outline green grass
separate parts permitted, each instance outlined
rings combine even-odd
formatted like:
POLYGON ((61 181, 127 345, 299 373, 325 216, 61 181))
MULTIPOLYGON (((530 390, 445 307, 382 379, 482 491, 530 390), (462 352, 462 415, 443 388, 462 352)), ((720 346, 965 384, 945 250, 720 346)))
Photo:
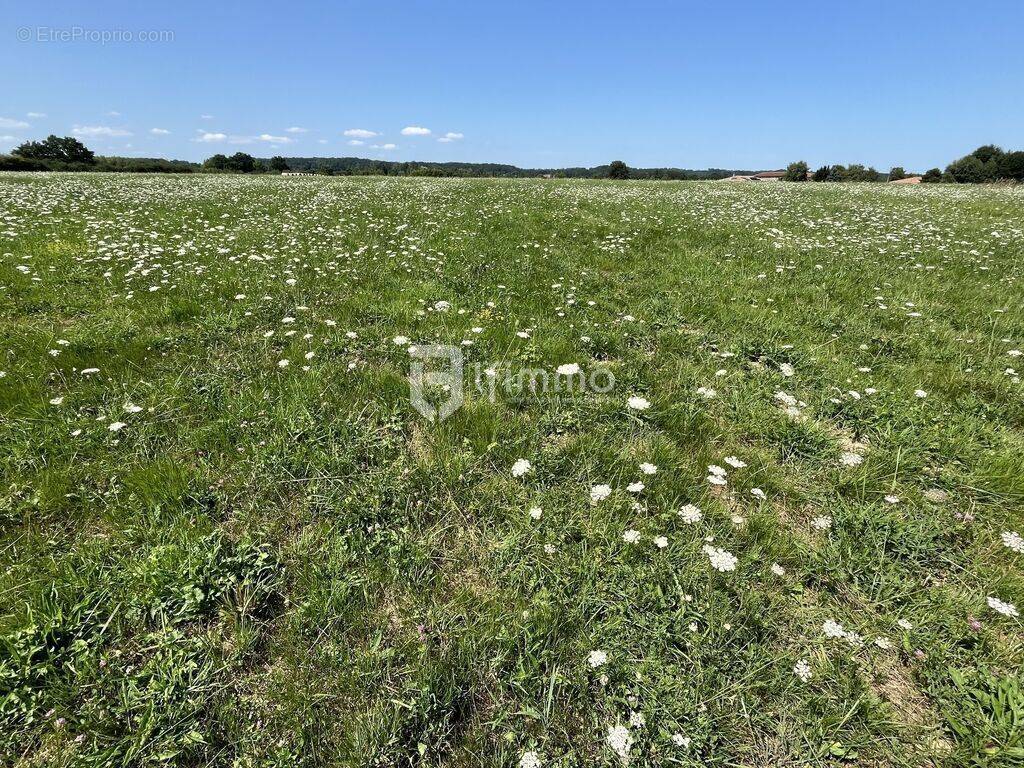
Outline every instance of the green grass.
POLYGON ((990 609, 989 596, 1024 609, 1024 556, 1001 542, 1003 532, 1024 532, 1024 403, 1014 350, 1024 349, 1024 192, 1018 188, 346 178, 146 177, 0 174, 0 764, 19 766, 516 766, 526 751, 553 767, 621 764, 606 739, 610 726, 630 725, 632 766, 995 766, 1024 764, 1021 620, 990 609), (409 404, 409 353, 393 337, 462 346, 467 363, 553 370, 566 362, 615 374, 611 392, 474 394, 450 419, 430 424, 409 404), (709 541, 737 557, 735 571, 716 572, 702 549, 709 541), (709 464, 729 470, 725 487, 707 482, 709 464), (687 525, 677 511, 696 503, 703 519, 687 525), (596 484, 612 486, 607 500, 590 502, 596 484), (626 407, 633 394, 651 401, 643 412, 626 407), (510 471, 520 457, 533 465, 522 478, 510 471), (846 637, 828 637, 826 621, 842 624, 846 637), (801 659, 812 669, 806 682, 793 673, 801 659))

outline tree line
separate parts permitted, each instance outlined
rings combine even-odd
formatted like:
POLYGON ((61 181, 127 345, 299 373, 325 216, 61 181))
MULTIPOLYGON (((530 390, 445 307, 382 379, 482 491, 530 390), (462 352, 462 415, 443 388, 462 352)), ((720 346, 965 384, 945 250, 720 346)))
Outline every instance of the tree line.
POLYGON ((217 153, 201 163, 153 158, 97 156, 76 138, 51 135, 40 141, 26 141, 6 155, 0 155, 0 171, 79 171, 249 174, 280 173, 288 170, 326 175, 366 175, 464 177, 522 177, 644 179, 721 179, 736 173, 754 172, 711 168, 702 170, 671 168, 630 168, 622 161, 591 167, 524 169, 510 164, 445 162, 399 162, 350 157, 283 157, 259 158, 242 151, 229 155, 217 153))
MULTIPOLYGON (((1024 182, 1024 151, 1014 151, 1006 152, 996 145, 982 145, 970 154, 951 162, 943 172, 937 166, 921 174, 921 183, 955 183, 1024 182)), ((796 161, 787 167, 783 180, 797 182, 896 181, 912 176, 899 166, 891 168, 887 175, 871 167, 855 164, 849 166, 837 165, 824 165, 812 172, 805 161, 796 161)))
MULTIPOLYGON (((349 157, 284 157, 258 158, 243 152, 213 155, 202 163, 156 158, 97 156, 76 138, 51 135, 40 141, 26 141, 6 155, 0 155, 0 171, 91 171, 153 173, 229 173, 246 174, 279 173, 290 170, 328 175, 368 175, 462 177, 525 177, 689 180, 722 179, 732 175, 752 175, 755 171, 716 169, 694 170, 674 168, 629 168, 621 159, 600 166, 541 169, 524 169, 513 165, 492 163, 426 162, 398 162, 349 157)), ((934 167, 921 175, 921 182, 978 183, 1001 181, 1024 182, 1024 151, 1005 151, 990 143, 949 164, 944 171, 934 167)), ((899 180, 910 175, 901 167, 893 167, 887 174, 861 164, 821 166, 812 172, 805 161, 796 161, 787 167, 783 180, 798 182, 875 182, 899 180)))

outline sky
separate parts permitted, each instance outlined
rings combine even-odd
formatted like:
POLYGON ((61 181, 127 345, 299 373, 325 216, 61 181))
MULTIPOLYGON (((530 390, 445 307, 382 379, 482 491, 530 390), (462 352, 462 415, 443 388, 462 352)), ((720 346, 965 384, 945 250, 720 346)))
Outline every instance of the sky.
POLYGON ((917 172, 945 164, 984 143, 1024 149, 1024 4, 1021 0, 749 1, 661 2, 345 2, 84 2, 0 0, 0 70, 7 73, 0 97, 0 152, 46 134, 75 135, 98 153, 201 160, 217 152, 245 151, 256 156, 356 156, 395 160, 498 162, 528 167, 592 166, 620 159, 635 167, 770 169, 801 159, 814 165, 858 162, 885 170, 896 164, 917 172))

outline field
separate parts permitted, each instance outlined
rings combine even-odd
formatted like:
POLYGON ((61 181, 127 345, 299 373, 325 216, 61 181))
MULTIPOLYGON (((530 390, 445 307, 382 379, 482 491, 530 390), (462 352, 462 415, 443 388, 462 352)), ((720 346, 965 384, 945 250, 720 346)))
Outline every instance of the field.
MULTIPOLYGON (((1024 575, 1024 360, 1024 188, 701 182, 661 182, 0 174, 0 764, 16 766, 155 765, 226 766, 995 766, 1024 764, 1024 575), (539 387, 499 387, 494 398, 467 383, 464 402, 449 418, 426 419, 410 404, 410 363, 427 343, 454 345, 470 370, 551 372, 539 387), (555 387, 599 373, 614 387, 555 387)), ((426 397, 438 404, 450 393, 434 385, 426 397)))

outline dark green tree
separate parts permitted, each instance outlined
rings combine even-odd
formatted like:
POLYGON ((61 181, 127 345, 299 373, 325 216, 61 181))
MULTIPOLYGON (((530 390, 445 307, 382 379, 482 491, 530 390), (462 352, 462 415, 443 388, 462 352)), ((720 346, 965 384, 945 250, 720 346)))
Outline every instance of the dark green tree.
POLYGON ((277 172, 282 172, 290 169, 287 162, 282 156, 275 156, 270 159, 270 170, 277 172))
POLYGON ((1005 153, 1000 159, 999 164, 999 178, 1014 179, 1018 181, 1024 181, 1024 151, 1013 151, 1005 153))
POLYGON ((986 164, 982 162, 979 158, 972 154, 951 163, 946 169, 946 173, 957 183, 982 183, 986 178, 986 164))
POLYGON ((831 168, 827 165, 819 167, 813 174, 812 179, 815 182, 821 182, 828 181, 831 173, 831 168))
POLYGON ((255 158, 247 153, 238 152, 227 159, 226 169, 241 173, 252 173, 255 169, 255 158))
POLYGON ((611 162, 608 168, 608 178, 618 180, 624 180, 629 178, 630 174, 630 169, 622 160, 616 160, 611 162))
POLYGON ((808 166, 806 162, 802 161, 798 161, 789 164, 783 177, 784 181, 799 182, 806 181, 808 176, 808 166))
POLYGON ((228 169, 228 159, 224 154, 218 153, 209 158, 203 163, 203 167, 208 170, 223 171, 228 169))
POLYGON ((991 144, 981 146, 972 152, 971 156, 976 157, 981 163, 985 164, 994 158, 998 161, 1004 153, 1002 149, 997 146, 991 144))
POLYGON ((71 163, 93 164, 95 160, 94 153, 78 140, 72 137, 60 137, 52 134, 42 141, 31 141, 25 142, 13 150, 12 154, 28 159, 57 161, 71 163))
POLYGON ((931 168, 922 175, 921 183, 938 183, 942 181, 942 173, 939 168, 931 168))
POLYGON ((903 167, 896 166, 891 169, 888 176, 890 181, 894 181, 903 179, 907 177, 907 175, 903 167))

